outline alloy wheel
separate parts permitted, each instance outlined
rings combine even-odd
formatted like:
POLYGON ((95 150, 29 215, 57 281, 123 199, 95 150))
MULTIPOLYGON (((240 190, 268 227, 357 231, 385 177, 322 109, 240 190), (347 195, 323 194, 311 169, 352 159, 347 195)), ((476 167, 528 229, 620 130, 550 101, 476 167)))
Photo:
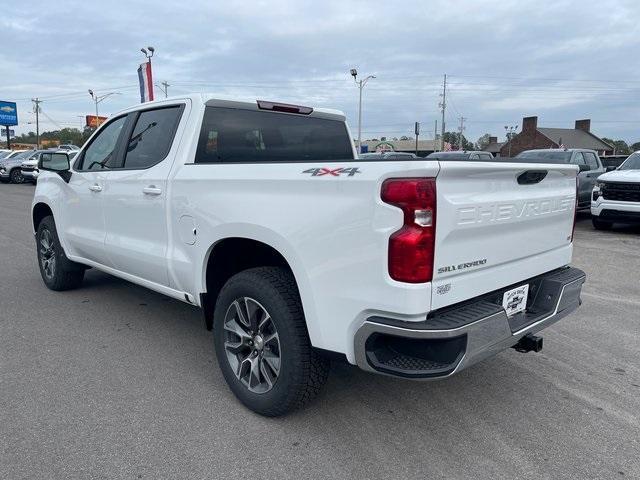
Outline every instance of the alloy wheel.
POLYGON ((240 297, 233 301, 227 310, 224 321, 224 346, 227 359, 238 380, 251 392, 261 394, 268 392, 272 389, 279 375, 281 366, 281 351, 279 337, 275 324, 266 309, 257 301, 249 297, 240 297))
POLYGON ((48 228, 44 228, 41 230, 39 252, 42 269, 47 279, 53 279, 55 274, 56 264, 55 248, 53 240, 53 236, 48 228))
POLYGON ((24 182, 24 178, 20 170, 21 169, 14 169, 11 173, 11 182, 16 184, 20 184, 24 182))

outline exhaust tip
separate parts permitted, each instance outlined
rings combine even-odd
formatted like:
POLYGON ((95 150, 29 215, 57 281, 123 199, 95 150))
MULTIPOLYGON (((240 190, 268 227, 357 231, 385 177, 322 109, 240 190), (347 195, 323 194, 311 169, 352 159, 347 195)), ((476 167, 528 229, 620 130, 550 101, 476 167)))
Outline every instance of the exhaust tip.
POLYGON ((521 353, 526 353, 531 351, 536 352, 540 352, 543 347, 543 338, 536 336, 532 334, 527 334, 520 339, 512 348, 521 353))

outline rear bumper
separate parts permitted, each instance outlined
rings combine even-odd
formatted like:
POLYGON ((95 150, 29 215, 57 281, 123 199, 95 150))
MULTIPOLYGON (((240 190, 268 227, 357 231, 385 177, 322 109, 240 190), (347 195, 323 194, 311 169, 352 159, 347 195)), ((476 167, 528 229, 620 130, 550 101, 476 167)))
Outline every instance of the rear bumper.
POLYGON ((581 270, 574 268, 562 268, 453 306, 430 313, 424 322, 405 322, 389 318, 369 317, 355 334, 355 353, 357 366, 365 370, 400 377, 422 379, 435 379, 448 377, 480 361, 516 344, 524 335, 542 330, 577 309, 580 304, 580 292, 586 276, 581 270), (501 305, 502 294, 508 289, 528 283, 530 289, 527 311, 508 317, 501 305))

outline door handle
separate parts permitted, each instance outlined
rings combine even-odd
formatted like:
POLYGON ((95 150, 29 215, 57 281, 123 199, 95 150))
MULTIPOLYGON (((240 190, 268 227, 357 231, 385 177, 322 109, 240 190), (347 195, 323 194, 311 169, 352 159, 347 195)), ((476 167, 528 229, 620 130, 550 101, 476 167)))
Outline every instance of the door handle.
POLYGON ((98 185, 99 184, 94 184, 89 187, 89 191, 90 190, 94 192, 101 192, 102 190, 102 186, 98 185))
POLYGON ((143 193, 149 195, 159 195, 163 192, 162 191, 161 189, 154 186, 155 185, 151 185, 142 189, 143 193))

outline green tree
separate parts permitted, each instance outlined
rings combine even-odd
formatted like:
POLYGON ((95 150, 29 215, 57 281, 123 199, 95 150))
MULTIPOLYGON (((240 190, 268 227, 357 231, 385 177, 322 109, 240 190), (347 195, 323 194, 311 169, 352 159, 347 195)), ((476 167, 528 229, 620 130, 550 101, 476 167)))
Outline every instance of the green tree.
POLYGON ((482 150, 484 148, 490 143, 490 139, 491 135, 488 133, 486 133, 477 139, 476 145, 478 150, 482 150))
MULTIPOLYGON (((459 145, 460 139, 460 134, 457 132, 445 132, 444 137, 444 142, 451 144, 452 148, 457 149, 459 145)), ((464 135, 462 135, 462 150, 475 150, 475 145, 471 142, 468 141, 464 135)))
POLYGON ((623 140, 615 140, 603 137, 602 140, 614 147, 614 153, 618 155, 627 155, 631 153, 631 150, 628 144, 623 140))
POLYGON ((635 142, 630 146, 631 150, 636 151, 640 151, 640 142, 635 142))

